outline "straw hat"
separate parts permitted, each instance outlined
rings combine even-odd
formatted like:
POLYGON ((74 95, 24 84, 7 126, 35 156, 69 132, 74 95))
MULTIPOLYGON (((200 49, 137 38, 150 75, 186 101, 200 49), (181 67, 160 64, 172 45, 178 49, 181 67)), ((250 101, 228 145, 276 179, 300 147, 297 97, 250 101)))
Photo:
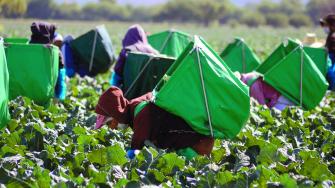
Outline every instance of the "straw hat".
POLYGON ((318 40, 316 34, 314 33, 307 33, 303 41, 303 45, 312 47, 319 48, 324 46, 324 43, 318 40))

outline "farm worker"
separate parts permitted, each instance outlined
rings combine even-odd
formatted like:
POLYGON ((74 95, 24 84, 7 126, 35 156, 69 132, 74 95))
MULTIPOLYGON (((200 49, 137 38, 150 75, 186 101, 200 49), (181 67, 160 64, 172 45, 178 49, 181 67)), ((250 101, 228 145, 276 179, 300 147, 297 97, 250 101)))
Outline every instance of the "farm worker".
POLYGON ((114 72, 112 73, 112 77, 109 83, 113 86, 119 87, 122 83, 123 79, 123 71, 127 56, 128 52, 139 52, 153 54, 159 54, 159 52, 154 49, 148 42, 146 33, 145 33, 143 28, 139 25, 138 24, 131 26, 128 30, 122 42, 122 49, 120 53, 116 64, 114 68, 114 72))
POLYGON ((109 128, 124 128, 130 126, 134 133, 131 142, 131 150, 139 150, 143 148, 146 143, 150 143, 159 148, 175 150, 179 154, 184 156, 189 159, 190 159, 198 154, 203 155, 209 155, 212 150, 214 142, 213 138, 195 132, 183 119, 172 114, 160 108, 151 102, 152 97, 152 93, 148 93, 138 98, 129 101, 123 96, 123 92, 118 88, 113 86, 105 92, 101 96, 95 110, 97 117, 96 129, 100 128, 105 124, 109 124, 109 128))
MULTIPOLYGON (((53 44, 60 48, 61 47, 63 42, 63 38, 60 34, 56 33, 56 28, 57 30, 56 25, 45 22, 33 22, 31 26, 31 31, 32 33, 30 41, 31 44, 53 44)), ((62 54, 60 52, 59 55, 59 72, 57 81, 55 89, 55 97, 61 100, 64 100, 66 95, 66 83, 65 78, 66 74, 64 66, 62 54)))
POLYGON ((70 42, 74 40, 72 36, 70 35, 69 35, 64 38, 64 40, 61 49, 64 60, 65 67, 66 71, 66 75, 69 77, 74 77, 76 72, 75 69, 74 57, 72 53, 72 51, 70 47, 70 42))
POLYGON ((334 89, 335 87, 335 14, 331 14, 321 19, 320 20, 320 24, 323 28, 328 36, 327 37, 326 43, 326 47, 328 51, 329 56, 330 60, 331 58, 332 64, 327 73, 327 79, 329 83, 329 89, 334 89))
POLYGON ((82 77, 89 74, 87 68, 80 64, 80 59, 75 54, 72 50, 70 46, 70 43, 74 40, 73 36, 69 35, 67 35, 64 39, 61 47, 61 51, 63 56, 64 64, 66 72, 66 75, 69 77, 74 77, 77 72, 81 77, 82 77))
POLYGON ((239 73, 235 73, 241 80, 243 82, 250 87, 250 96, 256 100, 259 104, 264 105, 265 105, 270 108, 275 108, 282 111, 283 110, 288 106, 292 106, 295 104, 289 100, 280 93, 270 85, 263 81, 262 77, 257 73, 255 72, 250 72, 252 73, 243 74, 239 75, 239 73))

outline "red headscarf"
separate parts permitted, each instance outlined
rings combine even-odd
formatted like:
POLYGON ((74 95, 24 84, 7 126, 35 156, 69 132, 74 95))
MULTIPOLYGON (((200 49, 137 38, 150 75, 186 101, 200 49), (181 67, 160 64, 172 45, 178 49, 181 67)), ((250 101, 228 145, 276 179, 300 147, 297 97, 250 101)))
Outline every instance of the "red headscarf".
POLYGON ((117 120, 119 123, 128 124, 132 123, 132 121, 134 114, 135 107, 141 102, 144 101, 148 101, 152 98, 152 94, 150 93, 147 94, 133 100, 129 101, 125 98, 124 98, 122 90, 116 87, 111 87, 101 95, 95 110, 96 113, 107 117, 111 117, 117 120))

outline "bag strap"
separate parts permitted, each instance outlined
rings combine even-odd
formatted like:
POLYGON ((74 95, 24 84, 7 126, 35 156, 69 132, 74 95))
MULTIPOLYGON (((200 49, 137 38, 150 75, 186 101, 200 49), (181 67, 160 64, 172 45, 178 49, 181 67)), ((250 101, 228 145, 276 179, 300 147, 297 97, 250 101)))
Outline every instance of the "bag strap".
POLYGON ((303 76, 304 60, 304 51, 302 46, 300 46, 301 53, 300 66, 300 99, 299 103, 300 101, 300 106, 303 107, 303 76))
POLYGON ((134 113, 134 117, 136 117, 149 103, 149 101, 143 101, 139 103, 135 108, 134 113))
POLYGON ((207 115, 207 117, 209 122, 210 134, 211 132, 211 137, 214 138, 214 135, 212 126, 212 122, 210 112, 208 101, 206 90, 206 88, 204 78, 203 72, 201 64, 200 56, 199 53, 200 47, 196 47, 196 50, 197 60, 199 68, 200 76, 202 87, 204 99, 207 115))
POLYGON ((246 48, 245 44, 242 39, 239 41, 239 45, 241 45, 241 49, 242 61, 242 72, 245 73, 246 73, 246 51, 245 53, 246 48))
POLYGON ((161 50, 160 48, 159 53, 163 53, 162 52, 165 48, 168 42, 172 36, 173 32, 173 31, 170 30, 169 33, 168 37, 166 39, 161 47, 161 50))
POLYGON ((91 72, 93 65, 95 52, 96 48, 97 38, 98 32, 96 28, 94 31, 95 32, 94 36, 93 47, 92 45, 91 57, 89 67, 89 72, 91 72))

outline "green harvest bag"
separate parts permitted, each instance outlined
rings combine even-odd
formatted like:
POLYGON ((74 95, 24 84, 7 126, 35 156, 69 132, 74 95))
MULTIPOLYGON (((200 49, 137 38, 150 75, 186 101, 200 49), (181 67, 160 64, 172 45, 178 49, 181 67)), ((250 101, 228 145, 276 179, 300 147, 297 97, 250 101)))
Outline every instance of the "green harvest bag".
POLYGON ((253 51, 252 49, 248 47, 244 40, 240 38, 236 38, 234 42, 230 43, 226 48, 221 54, 220 56, 224 61, 231 69, 233 72, 237 71, 241 73, 248 73, 253 71, 260 65, 260 61, 259 59, 253 51))
POLYGON ((9 98, 10 100, 14 99, 19 96, 25 96, 32 99, 36 103, 40 105, 47 105, 50 101, 50 100, 54 95, 54 90, 56 83, 58 75, 59 57, 59 51, 58 47, 52 45, 30 44, 7 44, 5 48, 7 59, 8 68, 9 76, 9 98))
MULTIPOLYGON (((256 71, 262 74, 264 74, 274 66, 281 60, 294 50, 300 46, 299 42, 296 41, 292 39, 289 38, 282 43, 281 43, 271 55, 256 69, 256 71)), ((327 53, 324 48, 303 47, 303 48, 305 52, 313 61, 323 75, 325 76, 327 72, 329 66, 327 53)))
POLYGON ((297 105, 301 105, 304 109, 309 110, 315 108, 320 102, 323 98, 328 88, 328 84, 324 76, 320 71, 311 58, 307 55, 302 47, 298 47, 281 60, 277 62, 275 66, 274 66, 263 75, 264 81, 271 85, 283 95, 289 99, 297 105))
POLYGON ((257 67, 256 71, 262 74, 264 74, 274 66, 277 64, 290 53, 294 50, 299 47, 299 44, 292 40, 292 39, 288 39, 283 42, 276 48, 274 52, 272 52, 270 56, 259 66, 257 67))
POLYGON ((72 41, 71 40, 70 46, 73 51, 75 56, 79 59, 78 63, 80 64, 79 67, 84 67, 88 72, 90 76, 95 76, 100 73, 104 73, 107 72, 115 60, 116 59, 112 43, 108 33, 104 25, 101 25, 90 31, 84 34, 72 41))
POLYGON ((30 39, 24 38, 5 38, 4 41, 6 43, 15 43, 24 44, 28 44, 29 40, 30 39))
POLYGON ((202 38, 195 36, 194 41, 190 43, 179 57, 173 64, 158 84, 153 93, 154 97, 154 103, 169 112, 182 118, 197 132, 204 135, 209 135, 215 138, 234 138, 240 131, 249 118, 250 108, 249 88, 241 82, 233 73, 220 57, 208 45, 202 38))
POLYGON ((178 58, 179 56, 187 46, 192 39, 192 37, 188 34, 183 32, 172 30, 162 32, 158 33, 148 36, 148 42, 157 50, 162 54, 173 57, 178 58))
POLYGON ((3 45, 3 41, 1 41, 0 44, 0 89, 0 128, 3 128, 7 123, 10 118, 10 116, 8 108, 8 92, 9 78, 8 74, 6 58, 4 49, 3 45))
POLYGON ((329 63, 328 54, 325 48, 318 48, 308 47, 304 47, 304 50, 309 56, 313 61, 323 75, 326 76, 328 69, 331 65, 331 60, 329 63))
POLYGON ((123 73, 124 77, 123 84, 123 90, 127 99, 133 99, 138 97, 148 92, 152 91, 159 81, 169 68, 176 59, 160 55, 154 55, 134 52, 128 54, 123 73))

